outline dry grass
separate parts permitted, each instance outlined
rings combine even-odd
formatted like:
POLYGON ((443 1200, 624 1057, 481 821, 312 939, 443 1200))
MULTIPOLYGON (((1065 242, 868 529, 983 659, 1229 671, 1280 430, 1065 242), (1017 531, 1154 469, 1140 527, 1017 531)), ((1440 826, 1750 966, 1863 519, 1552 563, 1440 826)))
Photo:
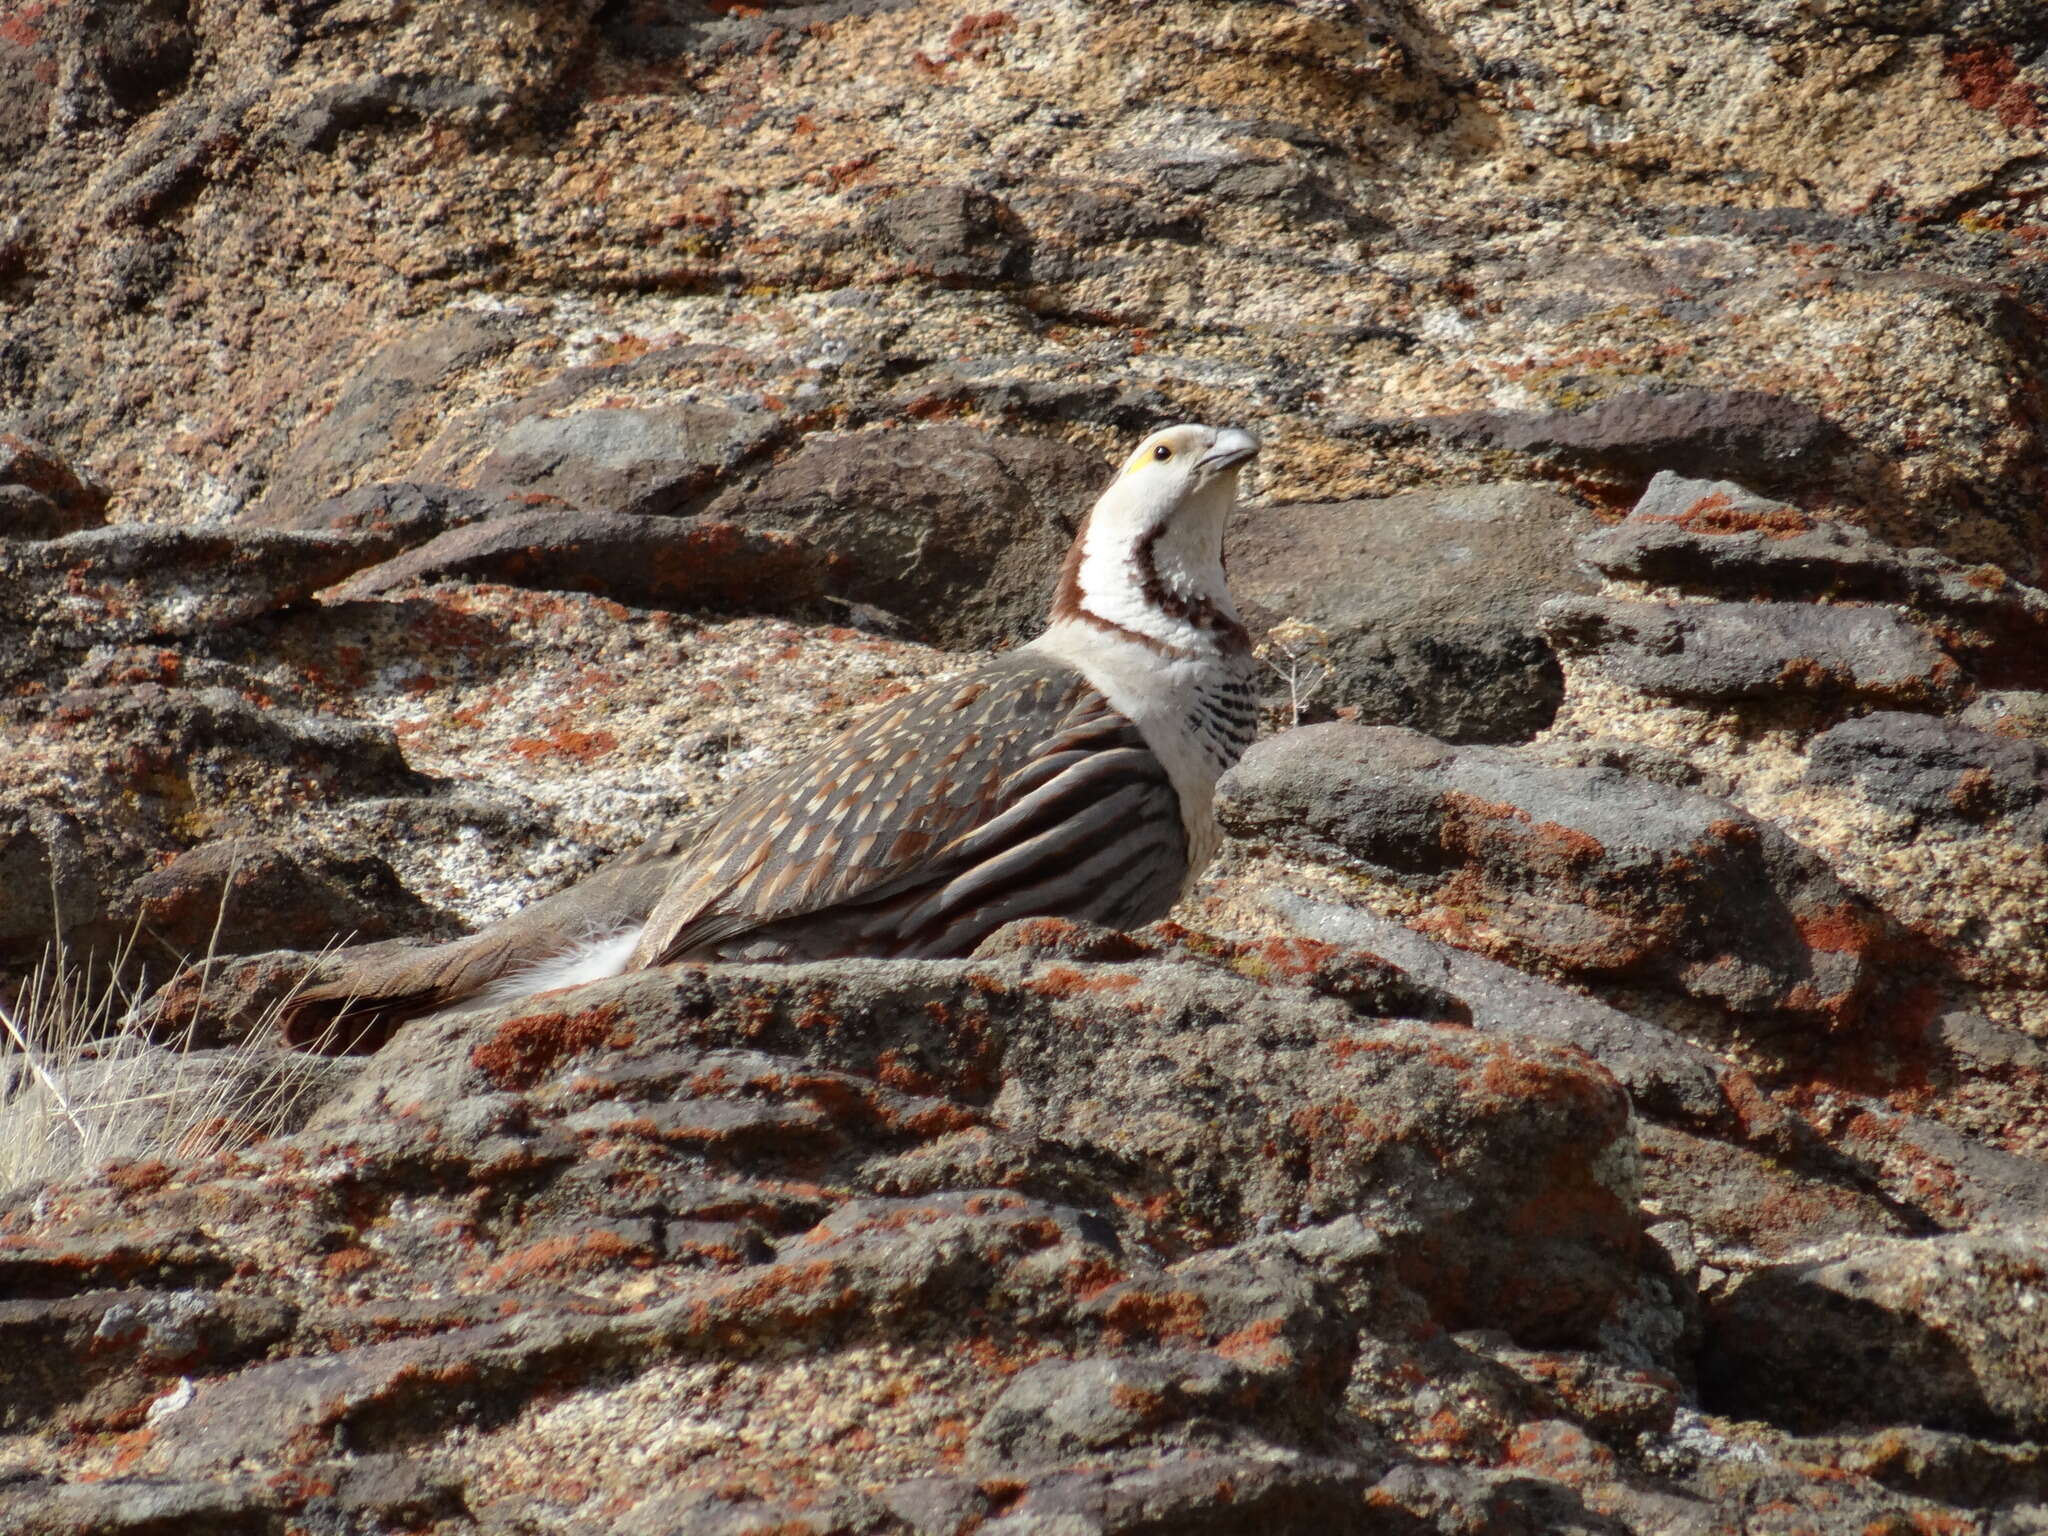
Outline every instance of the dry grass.
MULTIPOLYGON (((52 945, 11 1004, 0 1003, 0 1190, 54 1182, 113 1161, 145 1158, 196 1159, 285 1129, 322 1063, 276 1046, 276 1018, 290 998, 280 1000, 239 1044, 218 1049, 196 1049, 190 1025, 181 1039, 152 1040, 136 1025, 142 993, 120 985, 132 940, 109 966, 96 966, 91 956, 75 960, 60 940, 52 945)), ((204 981, 215 963, 211 951, 202 962, 202 1006, 193 1010, 194 1021, 204 1016, 204 981)))

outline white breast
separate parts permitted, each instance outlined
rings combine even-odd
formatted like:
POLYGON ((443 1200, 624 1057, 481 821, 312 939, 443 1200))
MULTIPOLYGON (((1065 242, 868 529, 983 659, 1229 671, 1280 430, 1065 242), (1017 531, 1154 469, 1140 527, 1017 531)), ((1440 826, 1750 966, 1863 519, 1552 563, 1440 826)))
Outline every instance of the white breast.
POLYGON ((1219 848, 1221 837, 1213 812, 1214 785, 1242 751, 1244 742, 1219 743, 1214 733, 1199 730, 1199 703, 1204 695, 1233 695, 1238 683, 1248 683, 1256 664, 1250 656, 1173 656, 1083 620, 1058 620, 1027 647, 1074 667, 1135 725, 1168 774, 1178 796, 1189 849, 1189 869, 1183 885, 1184 895, 1219 848))

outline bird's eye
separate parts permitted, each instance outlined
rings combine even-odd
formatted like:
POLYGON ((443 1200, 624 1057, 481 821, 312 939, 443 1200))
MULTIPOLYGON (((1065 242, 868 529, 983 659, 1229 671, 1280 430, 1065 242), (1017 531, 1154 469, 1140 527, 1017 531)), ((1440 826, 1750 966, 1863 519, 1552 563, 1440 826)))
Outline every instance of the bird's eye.
POLYGON ((1157 461, 1163 462, 1172 459, 1172 450, 1169 446, 1162 444, 1154 448, 1153 458, 1157 461))

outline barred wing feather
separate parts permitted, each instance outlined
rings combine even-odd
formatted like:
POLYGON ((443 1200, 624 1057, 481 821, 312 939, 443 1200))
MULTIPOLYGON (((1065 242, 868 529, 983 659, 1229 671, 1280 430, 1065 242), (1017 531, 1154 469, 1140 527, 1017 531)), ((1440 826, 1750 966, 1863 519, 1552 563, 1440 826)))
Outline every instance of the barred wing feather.
POLYGON ((1062 915, 1130 927, 1161 917, 1177 897, 1187 861, 1186 836, 1172 783, 1134 726, 1073 668, 1015 652, 962 679, 914 694, 853 729, 819 759, 788 768, 748 792, 712 821, 650 919, 633 960, 635 967, 685 959, 964 954, 1002 923, 1025 915, 1062 915))

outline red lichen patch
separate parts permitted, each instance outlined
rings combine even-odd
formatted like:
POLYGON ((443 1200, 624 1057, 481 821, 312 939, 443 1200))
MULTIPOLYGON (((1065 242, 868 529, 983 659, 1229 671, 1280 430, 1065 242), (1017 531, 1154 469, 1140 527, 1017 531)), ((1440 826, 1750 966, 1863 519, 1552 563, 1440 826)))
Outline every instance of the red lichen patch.
POLYGON ((1980 766, 1966 769, 1949 790, 1946 797, 1963 815, 1981 819, 1993 809, 1996 780, 1988 770, 1980 766))
POLYGON ((1562 1151, 1552 1159, 1540 1190, 1511 1210, 1504 1227, 1512 1235, 1531 1238, 1578 1236, 1596 1236, 1608 1239, 1618 1247, 1633 1247, 1639 1234, 1632 1214, 1612 1192, 1592 1177, 1574 1154, 1562 1151))
POLYGON ((1006 12, 994 11, 983 13, 962 15, 949 34, 946 43, 949 52, 957 56, 972 44, 1008 29, 1014 25, 1014 18, 1006 12))
POLYGON ((1700 499, 1670 521, 1689 532, 1707 535, 1723 536, 1749 532, 1762 532, 1767 538, 1780 539, 1810 531, 1813 522, 1803 513, 1791 507, 1738 508, 1724 492, 1714 492, 1700 499))
POLYGON ((1541 1420, 1516 1427, 1504 1449, 1504 1459, 1508 1464, 1534 1470, 1570 1483, 1575 1478, 1613 1467, 1615 1454, 1576 1426, 1560 1420, 1541 1420))
POLYGON ((2031 132, 2044 126, 2044 111, 2034 86, 2018 78, 2019 70, 2009 45, 1986 44, 1948 50, 1944 59, 1944 73, 1954 82, 1963 101, 1973 109, 1994 113, 2005 127, 2016 132, 2031 132))
POLYGON ((1110 1301, 1103 1307, 1102 1320, 1114 1343, 1153 1342, 1192 1342, 1206 1339, 1207 1305, 1198 1294, 1186 1291, 1163 1291, 1133 1287, 1110 1301))
POLYGON ((1066 1271, 1067 1282, 1074 1296, 1081 1301, 1089 1301, 1128 1278, 1124 1270, 1106 1259, 1096 1255, 1073 1262, 1066 1271))
MULTIPOLYGON (((911 1057, 892 1047, 879 1052, 875 1065, 875 1076, 882 1085, 900 1092, 922 1095, 931 1095, 942 1091, 944 1084, 938 1076, 927 1071, 911 1057)), ((943 1003, 935 1001, 926 1004, 926 1011, 942 1029, 948 1025, 947 1011, 943 1003)))
MULTIPOLYGON (((1401 1042, 1389 1040, 1378 1040, 1362 1037, 1335 1037, 1326 1042, 1329 1051, 1339 1065, 1348 1064, 1354 1057, 1388 1053, 1404 1053, 1407 1047, 1401 1042)), ((1459 1065, 1466 1064, 1460 1060, 1459 1065)))
POLYGON ((508 750, 530 761, 559 757, 583 763, 594 762, 614 750, 619 743, 616 735, 606 730, 584 731, 563 726, 542 737, 515 738, 508 745, 508 750))
POLYGON ((654 1255, 610 1230, 595 1230, 542 1240, 511 1252, 489 1267, 485 1275, 493 1284, 511 1285, 543 1276, 560 1279, 626 1264, 643 1268, 652 1264, 654 1255))
POLYGON ((1041 917, 1021 921, 1006 931, 1005 953, 1057 955, 1073 961, 1124 962, 1155 954, 1156 947, 1130 934, 1092 927, 1056 917, 1041 917))
POLYGON ((631 1043, 614 1032, 617 1009, 609 1004, 574 1014, 557 1011, 519 1016, 504 1023, 489 1040, 472 1049, 470 1062, 502 1089, 530 1088, 564 1059, 607 1044, 619 1049, 631 1043))
POLYGON ((1284 1319, 1268 1317, 1227 1334, 1214 1345, 1215 1351, 1225 1358, 1267 1368, 1278 1368, 1292 1360, 1293 1352, 1283 1341, 1284 1319))
POLYGON ((156 1430, 145 1427, 115 1437, 112 1443, 116 1453, 107 1472, 109 1476, 118 1477, 128 1472, 146 1453, 156 1437, 156 1430))
POLYGON ((1071 966, 1055 965, 1025 983, 1025 989, 1044 996, 1062 999, 1097 993, 1128 990, 1138 985, 1139 978, 1128 973, 1090 976, 1071 966))
POLYGON ((335 1492, 336 1486, 332 1480, 319 1474, 292 1469, 279 1472, 265 1479, 265 1485, 289 1503, 301 1504, 311 1499, 329 1497, 335 1492))
POLYGON ((159 1188, 169 1182, 172 1172, 162 1160, 153 1159, 145 1161, 107 1164, 102 1173, 107 1182, 124 1195, 138 1196, 159 1188))
POLYGON ((352 1246, 332 1252, 322 1260, 321 1269, 329 1279, 341 1280, 376 1266, 379 1261, 375 1252, 360 1246, 352 1246))
POLYGON ((1341 1103, 1309 1105, 1293 1111, 1288 1118, 1288 1127, 1302 1140, 1312 1144, 1355 1143, 1370 1138, 1369 1120, 1355 1104, 1341 1103))
POLYGON ((1802 941, 1813 951, 1827 953, 1865 954, 1880 936, 1880 923, 1874 916, 1847 903, 1798 916, 1795 920, 1802 941))
MULTIPOLYGON (((1979 1516, 1936 1509, 1919 1509, 1907 1513, 1913 1529, 1927 1536, 1969 1536, 1983 1528, 1979 1516)), ((1875 1522, 1865 1529, 1875 1536, 1880 1532, 1888 1533, 1892 1528, 1888 1522, 1875 1522)))
POLYGON ((1259 981, 1305 982, 1314 978, 1342 952, 1338 946, 1307 938, 1275 937, 1258 942, 1233 946, 1235 950, 1229 961, 1232 968, 1249 979, 1259 981))

